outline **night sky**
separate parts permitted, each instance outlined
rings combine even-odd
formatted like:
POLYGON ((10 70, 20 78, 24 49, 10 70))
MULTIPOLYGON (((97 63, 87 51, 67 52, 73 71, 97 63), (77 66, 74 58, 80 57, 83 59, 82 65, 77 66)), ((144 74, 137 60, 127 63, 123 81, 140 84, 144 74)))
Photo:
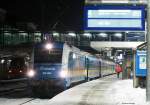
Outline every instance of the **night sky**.
POLYGON ((71 30, 75 31, 79 31, 83 29, 83 14, 84 0, 2 0, 0 4, 0 8, 5 9, 7 12, 5 23, 10 24, 15 26, 16 24, 21 23, 26 23, 30 22, 35 23, 39 30, 47 30, 45 31, 52 30, 58 30, 67 31, 71 30))

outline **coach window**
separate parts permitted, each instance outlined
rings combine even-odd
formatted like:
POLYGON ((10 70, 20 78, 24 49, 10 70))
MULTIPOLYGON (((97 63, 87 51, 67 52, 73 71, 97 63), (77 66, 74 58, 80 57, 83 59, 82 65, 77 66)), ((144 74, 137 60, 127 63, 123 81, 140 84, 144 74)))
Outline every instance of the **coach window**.
POLYGON ((73 56, 73 52, 70 52, 68 60, 68 68, 71 70, 73 70, 74 61, 73 56))

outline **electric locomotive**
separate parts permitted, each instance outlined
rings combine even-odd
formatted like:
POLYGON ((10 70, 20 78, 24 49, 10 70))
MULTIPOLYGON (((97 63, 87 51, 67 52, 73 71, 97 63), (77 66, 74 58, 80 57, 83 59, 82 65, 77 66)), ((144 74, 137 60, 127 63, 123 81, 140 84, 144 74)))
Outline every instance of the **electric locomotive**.
MULTIPOLYGON (((33 57, 33 68, 28 71, 28 75, 30 78, 30 85, 32 89, 35 94, 40 95, 40 97, 47 97, 51 96, 50 92, 51 93, 56 90, 63 90, 73 85, 74 84, 85 81, 100 77, 102 72, 102 74, 104 74, 108 73, 107 69, 101 69, 101 65, 103 61, 104 60, 101 60, 95 56, 89 53, 82 51, 79 49, 73 46, 69 45, 65 43, 57 43, 41 42, 43 43, 38 43, 34 46, 33 57)), ((107 62, 106 65, 108 68, 110 63, 107 62)), ((113 69, 109 74, 110 73, 114 73, 113 69)))

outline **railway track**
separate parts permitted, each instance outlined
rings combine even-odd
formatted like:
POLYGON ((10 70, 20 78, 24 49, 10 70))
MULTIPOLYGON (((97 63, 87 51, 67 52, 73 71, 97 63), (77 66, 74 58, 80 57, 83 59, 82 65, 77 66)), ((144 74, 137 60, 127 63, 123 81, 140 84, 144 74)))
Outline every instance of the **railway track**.
POLYGON ((5 98, 14 98, 12 97, 16 98, 23 97, 28 97, 30 93, 29 94, 28 82, 26 78, 25 79, 23 78, 19 79, 15 79, 9 80, 0 80, 0 97, 5 98))
POLYGON ((11 83, 20 82, 24 82, 28 80, 27 78, 18 78, 20 79, 16 79, 4 80, 0 80, 1 85, 2 84, 11 83))
POLYGON ((22 87, 15 88, 11 88, 6 90, 0 91, 0 97, 7 95, 14 94, 12 93, 20 92, 26 89, 27 87, 26 86, 22 86, 22 87))
POLYGON ((24 105, 36 99, 37 98, 32 98, 28 100, 18 105, 24 105))
MULTIPOLYGON (((3 100, 8 99, 12 100, 11 99, 15 101, 13 102, 11 102, 15 104, 13 105, 25 105, 30 102, 36 99, 36 98, 32 96, 32 92, 30 92, 30 90, 28 86, 28 83, 26 79, 16 79, 12 80, 1 80, 0 83, 0 98, 3 100), (19 99, 20 100, 20 97, 21 99, 21 101, 19 101, 18 102, 19 99), (16 101, 17 101, 18 101, 17 103, 16 101)), ((5 103, 3 104, 5 105, 5 103)))

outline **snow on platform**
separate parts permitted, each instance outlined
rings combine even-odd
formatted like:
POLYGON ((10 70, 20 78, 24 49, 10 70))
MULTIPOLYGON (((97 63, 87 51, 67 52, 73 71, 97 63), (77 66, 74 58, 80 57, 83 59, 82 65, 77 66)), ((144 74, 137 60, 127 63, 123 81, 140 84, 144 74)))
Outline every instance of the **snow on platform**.
POLYGON ((116 77, 112 76, 108 78, 99 79, 92 81, 88 83, 82 84, 64 92, 56 96, 50 100, 49 105, 150 105, 150 104, 146 103, 146 93, 145 89, 137 88, 133 88, 133 81, 131 80, 125 80, 117 79, 116 77))
MULTIPOLYGON (((131 80, 125 80, 117 79, 117 77, 115 76, 111 76, 109 77, 95 80, 79 85, 69 89, 57 95, 51 99, 50 100, 36 99, 25 104, 22 105, 150 105, 150 103, 146 103, 146 91, 145 89, 137 88, 133 88, 133 81, 131 80)), ((0 105, 19 105, 20 104, 19 102, 24 99, 2 99, 1 97, 0 101, 0 105), (13 102, 13 103, 11 102, 12 100, 13 102), (18 101, 18 104, 17 103, 18 101)))

